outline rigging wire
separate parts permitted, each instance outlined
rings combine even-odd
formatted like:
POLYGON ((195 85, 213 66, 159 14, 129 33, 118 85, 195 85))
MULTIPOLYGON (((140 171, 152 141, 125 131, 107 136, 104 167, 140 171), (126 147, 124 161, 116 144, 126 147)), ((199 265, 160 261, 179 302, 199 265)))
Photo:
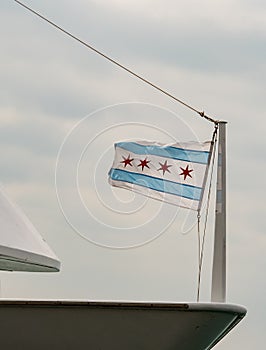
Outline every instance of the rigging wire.
POLYGON ((200 269, 201 253, 201 243, 200 226, 200 221, 201 217, 200 213, 200 209, 198 210, 197 219, 197 228, 198 246, 198 277, 197 294, 197 302, 199 302, 200 293, 200 289, 201 273, 200 269))
POLYGON ((97 49, 79 38, 50 20, 31 8, 26 5, 20 1, 14 0, 16 3, 35 15, 37 16, 57 29, 86 47, 104 58, 137 78, 147 84, 174 100, 200 115, 203 118, 207 120, 216 124, 218 123, 218 121, 206 115, 204 111, 200 111, 171 94, 157 85, 146 79, 120 63, 97 49))
POLYGON ((211 192, 211 188, 213 175, 215 158, 217 141, 218 124, 215 124, 215 128, 213 133, 212 142, 212 150, 211 171, 208 190, 207 203, 205 215, 204 228, 203 233, 202 242, 200 242, 200 220, 201 216, 200 214, 200 210, 198 210, 197 219, 198 244, 198 259, 199 264, 198 269, 198 276, 197 297, 197 302, 199 302, 200 292, 201 279, 204 249, 206 234, 207 224, 209 211, 211 192))

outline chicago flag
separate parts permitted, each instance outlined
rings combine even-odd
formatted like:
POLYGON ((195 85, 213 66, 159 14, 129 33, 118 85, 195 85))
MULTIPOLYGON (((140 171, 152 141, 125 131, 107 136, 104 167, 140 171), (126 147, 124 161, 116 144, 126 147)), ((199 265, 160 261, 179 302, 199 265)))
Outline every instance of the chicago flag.
POLYGON ((115 144, 115 156, 113 164, 109 172, 109 183, 113 186, 127 189, 155 199, 167 202, 178 206, 196 210, 200 209, 207 176, 207 171, 211 156, 211 142, 192 142, 169 144, 162 144, 154 142, 142 141, 136 141, 134 142, 119 142, 115 144))

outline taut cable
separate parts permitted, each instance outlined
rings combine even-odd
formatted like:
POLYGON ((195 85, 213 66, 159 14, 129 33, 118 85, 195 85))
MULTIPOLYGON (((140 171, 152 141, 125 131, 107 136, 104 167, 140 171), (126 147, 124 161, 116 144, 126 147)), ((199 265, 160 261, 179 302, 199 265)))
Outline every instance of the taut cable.
POLYGON ((13 0, 18 4, 33 14, 37 16, 57 29, 86 47, 104 58, 137 78, 147 84, 174 100, 200 115, 203 118, 207 120, 216 124, 218 123, 218 121, 206 115, 204 111, 200 111, 171 94, 157 85, 146 79, 120 63, 109 56, 100 51, 84 41, 72 34, 58 25, 42 15, 26 5, 19 0, 13 0))

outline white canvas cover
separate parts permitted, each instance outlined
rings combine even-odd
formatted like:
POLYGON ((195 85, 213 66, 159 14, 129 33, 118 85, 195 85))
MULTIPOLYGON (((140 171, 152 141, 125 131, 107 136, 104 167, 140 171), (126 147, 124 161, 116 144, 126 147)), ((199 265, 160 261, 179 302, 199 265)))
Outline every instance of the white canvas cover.
POLYGON ((0 270, 37 272, 57 272, 60 268, 60 262, 48 245, 28 219, 18 207, 10 200, 1 187, 0 188, 0 270))

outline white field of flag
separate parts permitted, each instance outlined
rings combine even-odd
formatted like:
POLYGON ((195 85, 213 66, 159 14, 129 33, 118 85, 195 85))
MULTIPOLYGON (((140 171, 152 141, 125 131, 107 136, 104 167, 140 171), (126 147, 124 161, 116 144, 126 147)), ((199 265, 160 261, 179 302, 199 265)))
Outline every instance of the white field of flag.
POLYGON ((115 144, 115 157, 112 167, 109 172, 109 183, 113 186, 130 190, 161 201, 194 210, 199 210, 201 205, 207 174, 207 170, 209 165, 211 148, 211 141, 203 142, 192 142, 169 144, 162 144, 155 142, 139 141, 133 142, 119 142, 115 144))

